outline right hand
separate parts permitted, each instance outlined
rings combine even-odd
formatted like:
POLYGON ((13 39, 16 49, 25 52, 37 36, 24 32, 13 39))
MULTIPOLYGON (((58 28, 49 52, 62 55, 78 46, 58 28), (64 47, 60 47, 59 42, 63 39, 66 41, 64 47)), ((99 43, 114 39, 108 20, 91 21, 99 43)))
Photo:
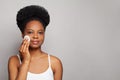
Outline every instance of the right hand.
POLYGON ((26 39, 24 39, 21 45, 19 50, 20 54, 22 57, 22 62, 25 63, 23 62, 27 63, 25 62, 30 62, 30 55, 29 48, 30 42, 26 39))

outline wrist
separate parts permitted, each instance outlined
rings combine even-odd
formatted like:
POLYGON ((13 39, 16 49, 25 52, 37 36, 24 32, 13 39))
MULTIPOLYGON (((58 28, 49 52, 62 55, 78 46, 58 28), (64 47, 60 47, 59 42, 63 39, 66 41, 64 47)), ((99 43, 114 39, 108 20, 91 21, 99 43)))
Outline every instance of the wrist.
POLYGON ((23 60, 23 62, 21 63, 25 64, 29 64, 30 62, 30 60, 23 60))

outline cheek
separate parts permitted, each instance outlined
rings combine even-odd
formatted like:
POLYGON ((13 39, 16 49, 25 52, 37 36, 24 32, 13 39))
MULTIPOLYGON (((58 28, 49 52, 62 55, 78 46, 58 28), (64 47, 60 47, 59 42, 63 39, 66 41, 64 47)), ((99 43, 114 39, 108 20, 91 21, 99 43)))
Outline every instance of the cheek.
POLYGON ((44 42, 44 36, 41 36, 39 40, 40 40, 40 44, 43 44, 44 42))
POLYGON ((44 35, 42 35, 41 37, 40 35, 40 40, 44 41, 44 35))

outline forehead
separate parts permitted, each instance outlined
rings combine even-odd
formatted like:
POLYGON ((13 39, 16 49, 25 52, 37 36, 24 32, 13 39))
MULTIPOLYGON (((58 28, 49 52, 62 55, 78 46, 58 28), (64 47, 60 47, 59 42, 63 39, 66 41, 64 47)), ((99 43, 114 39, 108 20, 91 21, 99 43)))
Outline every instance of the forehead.
POLYGON ((36 20, 31 20, 33 21, 29 21, 26 25, 26 28, 25 29, 38 30, 44 30, 44 26, 43 25, 40 21, 36 20))

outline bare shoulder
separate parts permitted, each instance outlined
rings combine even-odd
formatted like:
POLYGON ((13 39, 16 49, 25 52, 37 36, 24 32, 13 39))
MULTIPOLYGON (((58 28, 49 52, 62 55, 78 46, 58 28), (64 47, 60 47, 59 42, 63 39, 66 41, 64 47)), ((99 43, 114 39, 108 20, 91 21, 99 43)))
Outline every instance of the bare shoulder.
POLYGON ((58 69, 62 71, 63 67, 62 65, 62 61, 57 57, 52 55, 50 55, 51 62, 51 66, 53 71, 56 72, 58 69))
POLYGON ((16 62, 14 61, 18 60, 17 55, 14 55, 9 57, 9 62, 16 62))
POLYGON ((15 79, 17 75, 18 70, 19 62, 17 55, 14 55, 10 57, 8 61, 8 68, 9 80, 15 80, 15 79))
POLYGON ((17 55, 12 55, 14 56, 9 57, 8 64, 11 65, 16 65, 16 67, 19 63, 19 61, 17 55))
POLYGON ((50 54, 51 61, 53 64, 57 64, 57 63, 61 64, 62 63, 60 59, 58 57, 51 55, 50 54))

